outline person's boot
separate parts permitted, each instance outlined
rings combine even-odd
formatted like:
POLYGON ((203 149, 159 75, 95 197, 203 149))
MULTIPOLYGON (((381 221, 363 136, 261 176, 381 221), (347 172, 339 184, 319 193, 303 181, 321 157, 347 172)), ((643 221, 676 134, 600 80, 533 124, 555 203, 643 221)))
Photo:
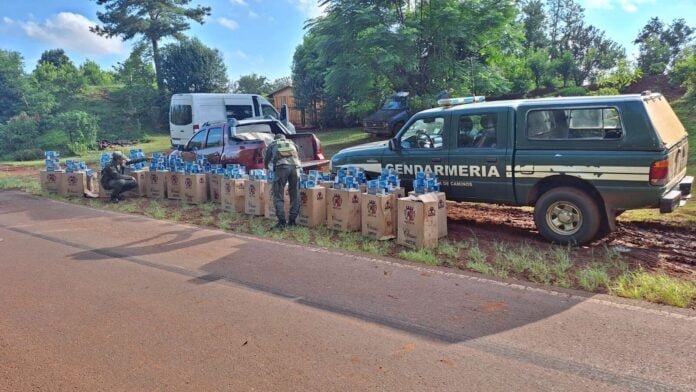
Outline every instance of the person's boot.
POLYGON ((279 220, 276 225, 271 228, 273 230, 283 230, 286 228, 287 224, 285 220, 279 220))
POLYGON ((297 226, 296 219, 297 218, 290 218, 287 224, 287 226, 293 227, 297 226))
POLYGON ((111 203, 119 203, 119 198, 117 197, 113 198, 115 197, 111 197, 110 200, 111 203))

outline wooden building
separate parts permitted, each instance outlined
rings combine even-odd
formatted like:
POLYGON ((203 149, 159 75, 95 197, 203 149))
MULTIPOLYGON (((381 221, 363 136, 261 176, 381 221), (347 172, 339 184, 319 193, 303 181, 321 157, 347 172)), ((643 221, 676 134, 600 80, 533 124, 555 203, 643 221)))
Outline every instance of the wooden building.
POLYGON ((302 107, 298 107, 295 102, 293 87, 291 86, 286 86, 269 94, 269 99, 277 110, 280 110, 283 104, 287 104, 289 111, 289 121, 299 129, 316 128, 317 126, 316 121, 312 120, 308 110, 302 107))

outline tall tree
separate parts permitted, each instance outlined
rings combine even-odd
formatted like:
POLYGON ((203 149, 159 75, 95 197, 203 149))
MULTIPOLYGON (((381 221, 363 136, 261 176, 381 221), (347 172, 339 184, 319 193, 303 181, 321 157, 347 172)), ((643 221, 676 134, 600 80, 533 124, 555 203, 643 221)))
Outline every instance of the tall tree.
POLYGON ((267 93, 269 89, 268 88, 268 82, 267 77, 261 75, 257 75, 256 73, 241 76, 238 80, 234 82, 233 91, 236 93, 259 94, 267 93))
POLYGON ((21 111, 27 109, 28 105, 25 94, 27 87, 27 81, 23 69, 23 60, 21 54, 18 52, 7 51, 0 49, 0 125, 21 111))
POLYGON ((524 24, 524 30, 526 41, 524 46, 528 49, 533 49, 546 47, 548 43, 544 27, 546 20, 546 15, 544 9, 544 3, 540 0, 528 0, 523 3, 521 10, 522 16, 522 21, 524 24))
MULTIPOLYGON (((158 115, 151 109, 157 106, 157 100, 156 79, 149 51, 147 45, 141 44, 135 46, 132 52, 126 60, 114 67, 117 80, 125 86, 114 93, 114 103, 119 113, 115 121, 120 123, 111 129, 124 129, 139 132, 143 129, 157 129, 158 115)), ((125 137, 119 133, 118 137, 125 137)))
POLYGON ((652 74, 662 74, 675 60, 684 47, 690 42, 692 36, 696 30, 686 24, 685 19, 675 19, 670 26, 666 27, 658 17, 652 17, 641 30, 634 41, 635 44, 639 44, 640 52, 638 59, 639 66, 645 73, 652 74))
POLYGON ((43 63, 49 63, 53 65, 58 68, 66 64, 72 64, 72 62, 69 58, 65 53, 63 49, 52 49, 43 52, 40 58, 37 63, 37 66, 39 66, 43 63))
POLYGON ((183 39, 182 32, 189 29, 189 19, 199 23, 204 23, 204 17, 210 15, 211 8, 201 6, 186 8, 192 0, 150 0, 146 1, 128 0, 96 0, 97 5, 105 6, 105 12, 97 12, 97 16, 103 25, 94 26, 89 29, 99 35, 111 37, 118 36, 125 40, 129 40, 141 35, 151 46, 160 98, 164 101, 165 89, 161 66, 160 40, 167 37, 183 39))
POLYGON ((225 92, 228 86, 227 72, 222 56, 218 50, 207 47, 199 39, 195 38, 190 40, 184 40, 180 42, 167 45, 162 49, 162 75, 165 85, 171 93, 182 93, 193 92, 197 93, 216 92, 225 92))

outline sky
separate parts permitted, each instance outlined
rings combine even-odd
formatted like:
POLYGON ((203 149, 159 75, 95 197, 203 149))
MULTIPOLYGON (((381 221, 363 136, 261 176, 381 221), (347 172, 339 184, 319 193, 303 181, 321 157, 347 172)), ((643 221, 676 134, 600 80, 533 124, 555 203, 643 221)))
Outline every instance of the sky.
MULTIPOLYGON (((230 80, 237 80, 240 76, 255 73, 271 80, 291 75, 292 57, 295 49, 302 41, 306 21, 323 13, 315 0, 195 0, 191 3, 212 7, 211 14, 202 26, 194 22, 186 35, 198 37, 205 45, 219 50, 223 55, 230 80)), ((116 38, 109 39, 89 33, 89 27, 99 23, 96 14, 103 9, 92 0, 24 0, 20 1, 0 0, 0 49, 20 52, 24 59, 26 72, 33 70, 43 51, 62 47, 75 64, 80 64, 89 58, 107 69, 126 59, 132 47, 132 42, 123 42, 116 38)), ((635 58, 638 50, 631 42, 651 17, 658 17, 667 24, 676 18, 684 18, 690 26, 696 27, 696 0, 577 0, 585 9, 585 21, 606 32, 607 36, 625 47, 629 57, 635 58)))

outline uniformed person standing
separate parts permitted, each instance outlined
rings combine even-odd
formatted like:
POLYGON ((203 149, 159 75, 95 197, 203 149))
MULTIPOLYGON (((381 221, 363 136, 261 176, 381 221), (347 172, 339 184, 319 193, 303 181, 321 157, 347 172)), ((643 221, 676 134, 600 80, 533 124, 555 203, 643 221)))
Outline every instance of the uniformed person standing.
POLYGON ((299 212, 299 177, 301 166, 298 149, 294 142, 286 139, 285 135, 279 133, 264 151, 264 164, 266 168, 274 171, 274 177, 272 189, 274 205, 278 222, 275 228, 283 229, 286 225, 293 226, 297 225, 295 221, 299 212), (288 184, 290 203, 289 220, 287 223, 285 218, 284 195, 285 184, 288 184))
POLYGON ((100 181, 103 188, 107 190, 111 190, 111 202, 116 203, 120 200, 124 200, 122 193, 135 188, 138 186, 135 178, 124 174, 126 164, 133 164, 149 160, 151 158, 139 158, 132 160, 128 160, 122 152, 118 151, 114 151, 112 154, 112 159, 108 165, 103 169, 102 169, 100 181))

